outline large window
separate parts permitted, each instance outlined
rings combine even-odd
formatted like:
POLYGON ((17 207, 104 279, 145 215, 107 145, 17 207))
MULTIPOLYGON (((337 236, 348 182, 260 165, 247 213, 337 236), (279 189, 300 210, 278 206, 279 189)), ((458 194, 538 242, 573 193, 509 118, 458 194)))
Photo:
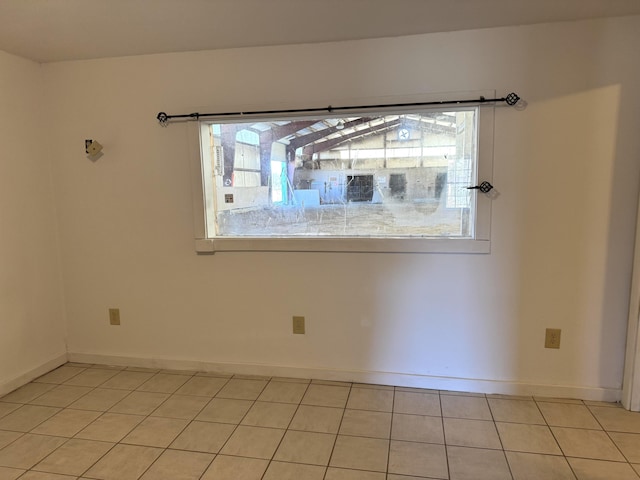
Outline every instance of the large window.
POLYGON ((467 189, 490 176, 491 150, 483 144, 491 141, 492 132, 482 132, 492 122, 482 121, 484 108, 470 107, 462 109, 452 109, 352 114, 341 116, 245 119, 241 121, 205 122, 200 123, 203 224, 199 250, 229 250, 453 251, 488 252, 488 203, 483 207, 476 190, 467 189), (469 246, 479 241, 485 244, 469 246))

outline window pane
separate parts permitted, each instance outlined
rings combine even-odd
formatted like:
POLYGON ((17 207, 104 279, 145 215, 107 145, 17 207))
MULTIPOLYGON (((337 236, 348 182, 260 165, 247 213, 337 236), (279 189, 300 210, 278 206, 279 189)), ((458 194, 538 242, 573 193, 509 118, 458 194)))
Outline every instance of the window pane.
POLYGON ((228 237, 247 236, 270 237, 304 236, 389 237, 442 237, 473 238, 475 197, 467 187, 475 184, 477 173, 477 109, 439 111, 363 116, 264 120, 248 123, 219 123, 209 125, 211 156, 215 200, 205 204, 214 209, 215 229, 209 236, 228 237))

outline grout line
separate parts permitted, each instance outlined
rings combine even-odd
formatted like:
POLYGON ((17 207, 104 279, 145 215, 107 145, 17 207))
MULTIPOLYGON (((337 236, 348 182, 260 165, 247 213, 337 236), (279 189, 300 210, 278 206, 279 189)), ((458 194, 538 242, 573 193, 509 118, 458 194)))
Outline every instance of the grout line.
POLYGON ((442 426, 443 438, 445 453, 445 457, 447 469, 447 478, 451 478, 451 472, 449 459, 448 448, 446 440, 446 436, 444 426, 444 413, 442 405, 442 396, 439 392, 438 397, 442 422, 442 426))
MULTIPOLYGON (((222 390, 224 386, 228 385, 233 378, 233 377, 228 378, 224 385, 216 394, 209 403, 211 403, 215 398, 227 400, 231 400, 252 401, 251 405, 240 419, 237 424, 224 424, 227 425, 234 425, 233 429, 227 438, 222 444, 215 455, 211 463, 203 473, 202 475, 204 475, 213 462, 220 454, 229 441, 233 436, 238 429, 238 428, 257 402, 257 400, 264 391, 270 382, 270 380, 265 383, 265 385, 257 395, 255 400, 233 398, 217 397, 217 396, 222 390)), ((220 423, 218 422, 208 422, 211 423, 220 423)))
MULTIPOLYGON (((493 410, 491 406, 491 403, 487 397, 487 402, 491 416, 494 429, 499 440, 503 456, 508 470, 512 480, 514 479, 514 475, 507 457, 503 442, 498 429, 493 410)), ((445 441, 446 444, 446 438, 445 441)))
POLYGON ((600 421, 591 409, 589 405, 585 405, 591 414, 593 416, 604 432, 609 440, 613 445, 635 472, 635 469, 631 466, 631 462, 614 440, 611 436, 609 431, 605 429, 600 421))
POLYGON ((396 391, 395 386, 392 392, 392 397, 391 416, 389 432, 389 439, 387 457, 386 475, 388 476, 390 474, 389 469, 390 463, 391 449, 391 445, 393 434, 393 424, 395 405, 395 395, 396 391))
POLYGON ((330 465, 335 451, 335 447, 338 439, 344 418, 349 399, 351 395, 353 388, 353 384, 349 384, 349 391, 345 403, 343 408, 342 406, 342 413, 338 427, 335 436, 334 442, 325 471, 323 478, 325 480, 328 473, 328 469, 330 465))
MULTIPOLYGON (((261 478, 263 478, 274 460, 274 458, 282 443, 287 433, 292 422, 300 407, 302 401, 308 390, 311 383, 309 382, 306 386, 305 390, 300 400, 297 404, 295 411, 288 423, 286 428, 271 457, 268 462, 266 469, 261 478)), ((325 467, 325 476, 326 474, 327 467, 325 467)), ((278 403, 277 401, 272 403, 278 403)))

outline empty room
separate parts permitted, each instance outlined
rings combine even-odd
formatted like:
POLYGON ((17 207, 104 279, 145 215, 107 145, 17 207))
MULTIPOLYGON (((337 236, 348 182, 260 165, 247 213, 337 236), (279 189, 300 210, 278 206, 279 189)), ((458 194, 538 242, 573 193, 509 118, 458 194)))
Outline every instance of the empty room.
POLYGON ((0 2, 0 480, 556 480, 640 480, 640 246, 638 201, 640 192, 640 4, 635 0, 548 1, 376 0, 4 0, 0 2))

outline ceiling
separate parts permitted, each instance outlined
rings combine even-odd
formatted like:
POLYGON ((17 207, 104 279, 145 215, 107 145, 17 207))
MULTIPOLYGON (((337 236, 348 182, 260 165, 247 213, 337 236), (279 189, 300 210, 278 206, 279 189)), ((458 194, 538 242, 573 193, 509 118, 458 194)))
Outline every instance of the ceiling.
POLYGON ((640 1, 636 0, 0 0, 0 50, 41 62, 46 62, 254 46, 294 44, 398 36, 426 33, 604 17, 640 14, 640 1))

